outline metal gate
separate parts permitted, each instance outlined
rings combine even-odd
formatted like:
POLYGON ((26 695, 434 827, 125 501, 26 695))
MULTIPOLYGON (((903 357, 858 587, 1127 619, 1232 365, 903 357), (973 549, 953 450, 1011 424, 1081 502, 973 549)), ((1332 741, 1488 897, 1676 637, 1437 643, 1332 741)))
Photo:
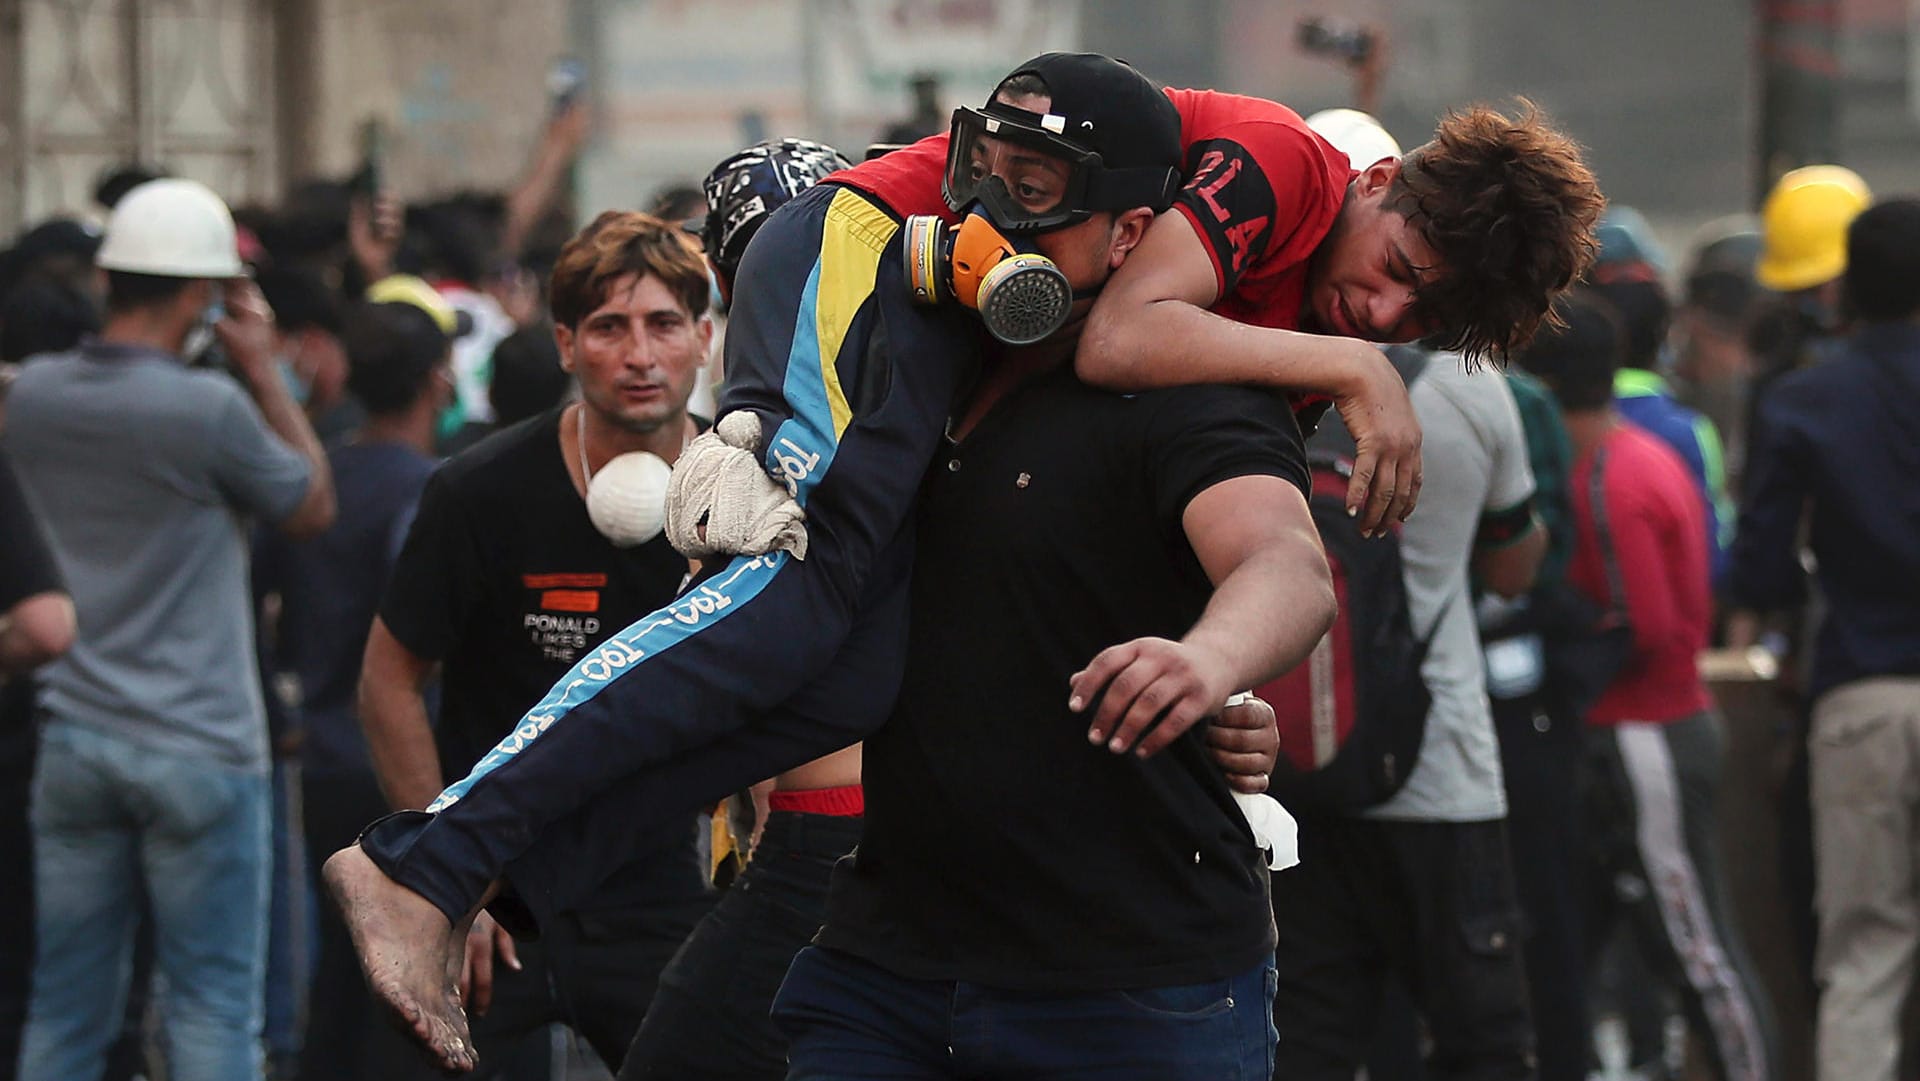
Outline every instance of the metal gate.
POLYGON ((277 168, 273 153, 272 0, 0 0, 0 235, 55 214, 93 214, 92 188, 104 169, 136 160, 205 182, 234 204, 268 196, 276 190, 277 168))

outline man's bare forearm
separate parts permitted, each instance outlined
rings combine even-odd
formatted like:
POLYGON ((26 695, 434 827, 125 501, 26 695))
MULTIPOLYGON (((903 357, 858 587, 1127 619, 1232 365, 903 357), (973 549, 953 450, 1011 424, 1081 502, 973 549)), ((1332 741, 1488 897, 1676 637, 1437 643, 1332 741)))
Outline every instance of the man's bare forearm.
POLYGON ((1089 739, 1119 753, 1156 754, 1201 718, 1218 712, 1233 692, 1255 686, 1304 658, 1332 622, 1335 600, 1327 564, 1303 496, 1287 481, 1271 475, 1248 475, 1217 483, 1192 498, 1183 513, 1183 529, 1214 589, 1198 622, 1179 642, 1145 637, 1104 649, 1069 680, 1069 710, 1081 713, 1100 701, 1088 729, 1089 739))
POLYGON ((577 158, 585 135, 586 104, 575 102, 566 113, 550 118, 542 133, 526 172, 508 196, 501 244, 502 250, 509 258, 518 258, 528 236, 541 217, 553 204, 565 184, 569 169, 577 158))
POLYGON ((444 788, 438 755, 422 697, 418 693, 376 691, 370 694, 362 692, 361 707, 370 754, 383 794, 394 809, 424 809, 444 788))
POLYGON ((363 723, 374 768, 384 795, 393 809, 423 810, 436 798, 444 786, 439 760, 423 700, 418 694, 386 696, 378 693, 362 696, 363 723))
POLYGON ((1360 381, 1359 366, 1383 363, 1378 350, 1358 340, 1241 324, 1180 300, 1161 300, 1122 309, 1115 316, 1098 309, 1092 314, 1075 363, 1080 378, 1108 389, 1130 392, 1193 384, 1237 384, 1336 395, 1351 393, 1360 381))
POLYGON ((1259 685, 1302 663, 1333 623, 1337 605, 1322 550, 1310 539, 1300 539, 1264 548, 1242 561, 1216 588, 1202 616, 1182 641, 1217 656, 1234 676, 1232 685, 1245 688, 1259 685))
POLYGON ((1185 384, 1237 384, 1298 393, 1324 394, 1332 399, 1356 445, 1347 501, 1348 513, 1358 515, 1363 534, 1377 531, 1390 521, 1404 520, 1416 504, 1420 485, 1420 427, 1403 380, 1382 351, 1360 340, 1239 324, 1177 299, 1105 306, 1096 307, 1076 358, 1076 372, 1087 383, 1126 393, 1185 384))
POLYGON ((359 690, 359 711, 374 770, 383 793, 393 809, 424 809, 443 789, 443 776, 422 690, 431 666, 408 653, 378 621, 369 639, 359 690))

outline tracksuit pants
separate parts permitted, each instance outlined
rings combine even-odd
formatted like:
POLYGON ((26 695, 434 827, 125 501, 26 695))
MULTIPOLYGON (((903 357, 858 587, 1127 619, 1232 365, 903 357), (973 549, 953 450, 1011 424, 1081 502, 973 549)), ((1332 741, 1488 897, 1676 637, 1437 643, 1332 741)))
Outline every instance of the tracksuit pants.
POLYGON ((663 816, 685 811, 856 741, 882 724, 894 699, 904 658, 911 507, 957 393, 980 355, 981 328, 958 310, 917 306, 906 287, 896 218, 854 190, 823 184, 799 196, 768 222, 741 266, 727 341, 728 386, 719 412, 750 410, 760 417, 767 471, 786 485, 808 514, 809 554, 803 562, 786 553, 732 560, 670 605, 639 620, 580 661, 501 743, 427 809, 383 818, 361 837, 364 850, 385 873, 458 920, 504 873, 535 920, 579 897, 663 816))
POLYGON ((1718 720, 1708 712, 1666 723, 1629 723, 1589 727, 1589 837, 1595 851, 1594 901, 1587 924, 1591 942, 1602 941, 1617 916, 1628 916, 1647 955, 1672 976, 1717 1075, 1726 1081, 1765 1081, 1778 1076, 1778 1057, 1770 1006, 1730 916, 1719 864, 1715 806, 1724 747, 1718 720))

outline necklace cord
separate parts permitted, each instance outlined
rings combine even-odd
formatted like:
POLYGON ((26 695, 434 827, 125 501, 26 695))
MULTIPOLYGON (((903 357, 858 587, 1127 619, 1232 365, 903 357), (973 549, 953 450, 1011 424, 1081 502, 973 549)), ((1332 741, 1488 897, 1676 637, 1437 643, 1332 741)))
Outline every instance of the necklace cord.
POLYGON ((590 486, 593 474, 588 461, 585 432, 585 404, 576 405, 576 423, 578 455, 583 477, 583 486, 590 486))
MULTIPOLYGON (((593 476, 588 460, 585 430, 585 417, 586 409, 584 403, 577 403, 575 407, 576 415, 577 451, 583 478, 583 486, 590 486, 593 476)), ((683 430, 682 448, 683 453, 691 438, 691 434, 683 430)))

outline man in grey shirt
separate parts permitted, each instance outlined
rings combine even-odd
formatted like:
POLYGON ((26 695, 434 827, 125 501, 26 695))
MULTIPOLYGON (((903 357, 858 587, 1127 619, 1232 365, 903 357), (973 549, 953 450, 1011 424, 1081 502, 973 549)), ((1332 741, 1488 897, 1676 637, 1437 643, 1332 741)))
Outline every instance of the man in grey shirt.
POLYGON ((166 978, 166 1052, 172 1076, 219 1081, 259 1078, 268 862, 269 791, 263 706, 254 658, 246 537, 250 519, 264 519, 297 536, 322 531, 335 514, 332 482, 319 442, 282 381, 272 349, 271 314, 239 262, 231 216, 215 194, 193 181, 167 179, 136 187, 116 206, 96 261, 107 274, 107 324, 98 339, 26 366, 10 394, 5 445, 42 519, 78 613, 78 636, 70 654, 43 670, 42 745, 33 792, 37 960, 19 1076, 26 1081, 99 1076, 120 1018, 142 886, 155 923, 157 970, 166 978), (218 339, 233 375, 188 367, 218 339))
POLYGON ((1419 509, 1399 531, 1408 611, 1415 635, 1432 640, 1420 673, 1432 697, 1419 754, 1402 790, 1358 817, 1300 815, 1300 864, 1274 880, 1280 982, 1274 1006, 1282 1033, 1274 1076, 1317 1081, 1351 1078, 1374 1042, 1376 1013, 1387 974, 1396 974, 1426 1018, 1433 1042, 1428 1071, 1438 1078, 1520 1081, 1534 1076, 1534 1040, 1519 949, 1520 921, 1505 826, 1506 800, 1471 592, 1475 580, 1492 592, 1511 597, 1530 588, 1547 540, 1530 508, 1534 485, 1516 405, 1499 372, 1469 373, 1455 355, 1420 356, 1396 346, 1395 365, 1410 377, 1410 399, 1422 428, 1426 480, 1419 509))
MULTIPOLYGON (((1506 799, 1472 596, 1473 584, 1504 597, 1519 596, 1532 586, 1548 541, 1531 504, 1535 486, 1515 399, 1498 372, 1470 371, 1460 357, 1400 345, 1389 349, 1422 430, 1426 480, 1419 509, 1399 530, 1403 580, 1412 632, 1430 644, 1419 674, 1431 696, 1421 744, 1405 784, 1392 798, 1358 816, 1301 814, 1299 838, 1301 865, 1276 878, 1273 899, 1278 936, 1275 1017, 1282 1034, 1273 1075, 1299 1081, 1348 1081, 1372 1050, 1392 1051, 1376 1040, 1376 1022, 1389 972, 1409 991, 1432 1036, 1426 1073, 1455 1081, 1530 1081, 1536 1074, 1534 1035, 1519 949, 1519 910, 1505 829, 1506 799)), ((1362 123, 1324 134, 1357 160, 1397 146, 1372 118, 1358 115, 1362 123)))

